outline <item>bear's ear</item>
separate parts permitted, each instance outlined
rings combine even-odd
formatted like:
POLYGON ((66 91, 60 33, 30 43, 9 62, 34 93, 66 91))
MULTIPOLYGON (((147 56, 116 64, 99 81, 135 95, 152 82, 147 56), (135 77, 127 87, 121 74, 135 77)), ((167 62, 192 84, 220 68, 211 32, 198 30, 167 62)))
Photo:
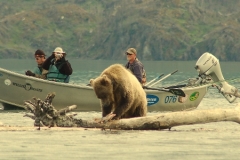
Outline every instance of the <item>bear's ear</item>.
POLYGON ((93 83, 94 79, 90 79, 89 84, 90 82, 90 86, 93 86, 93 83))
POLYGON ((105 86, 109 83, 108 80, 107 76, 105 75, 103 75, 101 81, 101 85, 105 86))

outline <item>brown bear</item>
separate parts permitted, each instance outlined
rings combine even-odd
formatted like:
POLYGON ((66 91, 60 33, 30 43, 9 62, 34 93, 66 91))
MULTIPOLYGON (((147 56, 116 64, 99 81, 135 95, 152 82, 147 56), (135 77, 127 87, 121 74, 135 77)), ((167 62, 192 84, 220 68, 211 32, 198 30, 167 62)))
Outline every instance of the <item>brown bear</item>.
POLYGON ((128 70, 120 64, 114 64, 105 69, 100 75, 100 76, 95 79, 90 79, 90 84, 93 88, 97 96, 100 100, 102 111, 102 118, 111 113, 115 114, 115 118, 114 116, 113 119, 129 118, 146 116, 147 110, 147 103, 146 94, 142 86, 134 75, 128 70))

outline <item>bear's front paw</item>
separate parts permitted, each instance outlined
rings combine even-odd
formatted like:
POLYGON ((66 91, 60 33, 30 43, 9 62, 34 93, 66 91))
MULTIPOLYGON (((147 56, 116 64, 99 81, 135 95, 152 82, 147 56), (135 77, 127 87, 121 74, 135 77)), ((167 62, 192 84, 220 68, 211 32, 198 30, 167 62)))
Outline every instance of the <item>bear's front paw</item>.
POLYGON ((95 122, 100 123, 105 123, 113 119, 114 116, 115 118, 116 114, 113 114, 112 112, 110 113, 104 117, 103 117, 99 119, 100 118, 95 118, 95 122))

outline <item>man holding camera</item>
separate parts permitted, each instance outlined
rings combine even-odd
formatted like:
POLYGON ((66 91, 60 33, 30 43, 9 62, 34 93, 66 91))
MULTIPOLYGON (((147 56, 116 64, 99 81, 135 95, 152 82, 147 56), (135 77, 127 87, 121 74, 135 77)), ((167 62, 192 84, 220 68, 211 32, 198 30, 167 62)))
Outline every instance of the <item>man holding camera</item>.
POLYGON ((64 52, 62 48, 58 47, 52 52, 52 55, 46 59, 42 66, 44 70, 48 70, 48 72, 46 76, 48 78, 46 79, 52 81, 68 83, 70 79, 70 75, 72 74, 72 70, 71 65, 65 58, 66 56, 66 52, 64 52))

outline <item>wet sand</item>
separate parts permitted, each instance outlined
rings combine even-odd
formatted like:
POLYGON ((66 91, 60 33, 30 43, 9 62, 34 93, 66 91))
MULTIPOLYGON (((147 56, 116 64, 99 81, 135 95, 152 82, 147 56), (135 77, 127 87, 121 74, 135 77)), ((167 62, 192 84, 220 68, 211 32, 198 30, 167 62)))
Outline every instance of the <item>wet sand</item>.
MULTIPOLYGON (((170 131, 166 130, 156 131, 121 131, 107 130, 103 131, 99 129, 69 128, 49 128, 43 127, 39 130, 33 126, 33 120, 27 117, 23 117, 25 111, 0 111, 0 133, 1 137, 0 154, 0 159, 60 159, 68 159, 72 158, 77 159, 168 159, 191 160, 196 159, 213 160, 224 160, 228 159, 235 160, 239 159, 240 153, 238 148, 240 144, 240 140, 239 136, 240 130, 240 125, 232 122, 220 122, 185 126, 173 127, 170 131)), ((205 109, 219 107, 233 108, 237 104, 230 104, 224 99, 215 99, 213 102, 211 98, 205 98, 197 109, 205 109)), ((78 112, 78 117, 85 119, 90 119, 96 117, 100 117, 102 113, 96 112, 78 112)), ((148 115, 153 115, 158 113, 148 113, 148 115)))

